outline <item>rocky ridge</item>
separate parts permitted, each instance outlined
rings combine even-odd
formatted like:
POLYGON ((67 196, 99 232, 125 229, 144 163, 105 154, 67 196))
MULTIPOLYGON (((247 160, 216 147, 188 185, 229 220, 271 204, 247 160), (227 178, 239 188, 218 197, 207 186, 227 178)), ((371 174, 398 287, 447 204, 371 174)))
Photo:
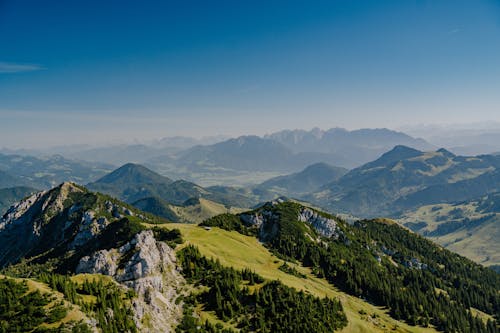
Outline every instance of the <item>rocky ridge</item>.
MULTIPOLYGON (((284 202, 282 199, 278 199, 263 206, 263 209, 247 213, 240 214, 240 219, 245 225, 255 227, 259 229, 259 239, 265 242, 274 237, 278 231, 278 227, 276 223, 279 219, 279 215, 272 210, 266 209, 264 207, 272 207, 284 202)), ((337 239, 342 232, 338 227, 337 222, 335 219, 323 216, 316 211, 308 207, 302 206, 299 211, 297 216, 297 220, 303 222, 312 227, 321 235, 328 238, 333 238, 337 239)))
POLYGON ((147 230, 136 234, 133 239, 119 248, 98 251, 88 256, 82 257, 76 269, 76 273, 87 273, 108 275, 125 287, 133 289, 137 295, 133 300, 134 320, 140 332, 171 332, 174 325, 180 320, 182 313, 182 304, 175 302, 183 285, 185 284, 185 280, 177 269, 174 251, 163 242, 156 241, 151 230, 147 230))

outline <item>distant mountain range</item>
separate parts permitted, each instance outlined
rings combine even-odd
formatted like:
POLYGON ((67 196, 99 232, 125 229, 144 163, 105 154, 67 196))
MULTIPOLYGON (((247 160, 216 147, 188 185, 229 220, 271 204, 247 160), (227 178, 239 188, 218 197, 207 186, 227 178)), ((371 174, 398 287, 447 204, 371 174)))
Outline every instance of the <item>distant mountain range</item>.
POLYGON ((415 149, 403 146, 397 146, 374 161, 352 170, 338 180, 325 185, 321 190, 308 196, 307 199, 330 209, 354 214, 358 216, 394 216, 405 210, 432 203, 449 203, 474 198, 498 190, 500 186, 500 156, 486 155, 474 157, 457 156, 443 149, 432 152, 422 152, 415 149))
MULTIPOLYGON (((131 162, 141 164, 159 173, 177 179, 185 179, 205 186, 214 185, 254 185, 273 177, 299 171, 314 163, 325 163, 339 167, 350 168, 357 167, 378 157, 384 152, 397 145, 404 145, 423 150, 435 149, 434 146, 421 139, 414 138, 404 133, 386 129, 365 129, 349 131, 341 128, 335 128, 327 130, 286 130, 261 137, 251 135, 227 139, 220 137, 197 139, 182 137, 166 138, 152 142, 116 145, 94 148, 84 145, 67 147, 63 146, 37 151, 20 151, 17 155, 27 157, 26 154, 41 156, 57 152, 69 159, 64 162, 56 161, 47 165, 64 166, 64 169, 77 169, 68 162, 89 161, 86 165, 80 162, 80 166, 96 171, 100 169, 110 170, 117 166, 131 162)), ((58 183, 64 179, 46 176, 55 173, 55 170, 44 170, 36 180, 43 183, 44 188, 58 183)), ((102 174, 96 176, 82 169, 76 178, 71 180, 82 183, 99 178, 102 174)), ((34 157, 44 162, 45 157, 34 157)), ((8 171, 1 164, 0 170, 8 171)), ((49 160, 58 159, 52 155, 49 160)), ((35 165, 40 165, 40 161, 36 161, 35 165)), ((10 150, 7 155, 14 155, 10 150)))
POLYGON ((327 183, 337 180, 348 172, 348 170, 344 168, 332 166, 325 163, 317 163, 309 166, 299 172, 288 175, 275 177, 264 182, 255 187, 255 190, 259 192, 266 191, 276 192, 279 195, 286 195, 298 197, 306 193, 316 191, 327 183))
POLYGON ((243 207, 250 207, 258 202, 241 193, 239 190, 226 187, 214 187, 204 188, 194 183, 183 180, 178 180, 174 181, 158 174, 141 165, 128 163, 106 175, 95 182, 87 184, 90 189, 111 195, 129 203, 134 203, 142 199, 149 198, 157 198, 166 201, 170 204, 178 205, 182 205, 186 200, 194 198, 203 198, 221 203, 228 206, 243 207))
POLYGON ((299 130, 278 132, 264 137, 252 136, 244 136, 210 145, 203 146, 199 145, 177 154, 173 160, 171 156, 147 161, 152 164, 173 163, 178 167, 185 168, 193 172, 199 172, 204 170, 221 168, 231 170, 260 171, 297 171, 311 164, 322 162, 333 164, 337 166, 350 168, 368 162, 396 145, 406 145, 425 150, 432 149, 433 146, 421 139, 415 139, 403 133, 393 131, 386 129, 367 129, 352 131, 337 128, 326 131, 315 129, 309 131, 299 130))
POLYGON ((422 139, 416 139, 404 133, 383 128, 381 129, 362 129, 350 131, 342 128, 334 128, 327 130, 323 130, 316 128, 310 131, 302 130, 286 130, 268 135, 266 138, 271 139, 284 145, 295 153, 322 153, 331 156, 331 160, 323 162, 329 162, 334 165, 349 168, 353 168, 370 161, 378 157, 383 153, 397 145, 403 145, 422 150, 429 150, 435 147, 422 139))
POLYGON ((0 188, 18 186, 29 186, 41 189, 50 188, 65 181, 71 181, 85 183, 96 179, 103 176, 107 172, 112 169, 112 166, 102 163, 92 163, 88 162, 71 160, 59 155, 53 155, 45 157, 37 157, 26 155, 20 155, 0 154, 0 188))

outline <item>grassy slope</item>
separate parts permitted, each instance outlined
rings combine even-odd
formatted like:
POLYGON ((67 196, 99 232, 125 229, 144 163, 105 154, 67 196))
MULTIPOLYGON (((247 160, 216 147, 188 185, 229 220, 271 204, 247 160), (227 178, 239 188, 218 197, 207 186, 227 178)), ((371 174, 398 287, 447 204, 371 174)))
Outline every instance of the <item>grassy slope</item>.
MULTIPOLYGON (((88 318, 80 309, 79 307, 69 302, 65 299, 63 294, 50 288, 50 287, 43 283, 29 279, 14 278, 8 277, 6 278, 12 279, 18 282, 26 281, 30 292, 36 291, 37 290, 42 293, 54 298, 54 301, 50 302, 45 308, 51 308, 57 303, 62 300, 64 300, 65 306, 68 310, 66 315, 64 318, 57 322, 50 324, 43 323, 40 327, 50 328, 54 328, 59 326, 60 324, 65 323, 72 321, 78 322, 83 320, 87 320, 88 318)), ((0 278, 4 278, 4 275, 0 275, 0 278)))
POLYGON ((236 214, 241 212, 245 209, 243 209, 232 207, 229 209, 223 205, 219 203, 207 199, 199 198, 200 203, 192 206, 177 206, 171 205, 169 208, 179 217, 180 221, 184 222, 195 223, 200 223, 205 220, 214 216, 226 213, 236 214))
POLYGON ((428 328, 413 327, 392 319, 382 308, 374 306, 358 298, 346 294, 337 290, 325 280, 318 278, 311 274, 309 269, 302 267, 296 267, 299 271, 307 275, 307 279, 302 279, 283 272, 277 268, 284 262, 272 255, 256 238, 242 235, 236 232, 230 232, 216 228, 209 231, 194 225, 176 224, 170 224, 165 227, 180 229, 187 244, 191 243, 198 246, 203 255, 219 259, 222 264, 239 269, 247 267, 267 279, 279 280, 286 284, 299 290, 304 290, 319 297, 335 297, 341 300, 349 322, 348 326, 341 332, 345 333, 398 332, 437 332, 428 328), (367 313, 362 316, 359 312, 367 313))
MULTIPOLYGON (((500 214, 496 212, 496 215, 480 225, 471 229, 467 228, 461 228, 449 233, 437 236, 428 235, 426 237, 454 252, 458 253, 485 266, 496 265, 500 265, 500 244, 497 239, 500 239, 500 214)), ((463 212, 461 216, 466 216, 472 219, 477 219, 489 215, 477 211, 475 204, 466 203, 462 204, 447 204, 427 205, 406 213, 403 217, 397 220, 403 225, 409 222, 424 222, 428 225, 418 232, 426 231, 431 233, 441 224, 448 220, 440 221, 440 217, 446 216, 453 210, 458 208, 463 212)))

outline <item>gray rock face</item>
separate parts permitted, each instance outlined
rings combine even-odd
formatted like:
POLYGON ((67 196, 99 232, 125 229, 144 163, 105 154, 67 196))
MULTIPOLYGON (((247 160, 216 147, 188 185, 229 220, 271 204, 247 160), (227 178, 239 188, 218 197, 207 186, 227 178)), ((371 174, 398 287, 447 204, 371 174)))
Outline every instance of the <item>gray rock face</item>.
MULTIPOLYGON (((280 217, 271 211, 273 210, 264 210, 266 209, 257 212, 241 214, 240 217, 241 221, 248 227, 257 227, 259 230, 259 239, 264 242, 273 238, 278 231, 278 227, 277 222, 280 217)), ((338 238, 342 231, 338 228, 336 220, 322 216, 312 209, 303 206, 298 213, 297 220, 306 223, 316 230, 321 235, 328 238, 338 238)), ((270 203, 273 206, 284 201, 279 199, 270 203)))
POLYGON ((14 205, 8 210, 4 216, 0 221, 0 230, 5 229, 9 225, 15 222, 19 223, 23 223, 23 220, 28 220, 30 216, 24 216, 28 211, 31 206, 46 194, 46 191, 42 191, 34 194, 27 198, 14 205))
POLYGON ((306 207, 302 207, 300 211, 298 216, 298 220, 309 224, 315 229, 323 236, 329 238, 331 237, 338 238, 339 232, 338 234, 339 228, 338 230, 337 222, 333 219, 326 218, 320 215, 315 211, 311 209, 306 207))
POLYGON ((258 213, 246 214, 241 214, 240 218, 244 224, 250 227, 255 227, 259 229, 259 239, 264 242, 265 242, 271 239, 276 235, 278 231, 278 227, 277 223, 279 216, 275 215, 272 211, 264 210, 258 213))
POLYGON ((95 212, 91 211, 85 211, 82 216, 81 222, 78 228, 78 232, 69 247, 72 249, 83 245, 93 238, 106 228, 109 223, 109 221, 104 217, 95 218, 95 212))
POLYGON ((122 285, 133 289, 138 296, 133 300, 134 319, 140 332, 173 332, 172 327, 178 322, 182 315, 182 304, 175 304, 175 300, 179 295, 179 291, 186 282, 177 269, 174 251, 164 243, 156 241, 151 230, 139 232, 130 242, 117 249, 102 250, 81 259, 77 268, 77 273, 88 273, 109 275, 122 285), (124 257, 128 259, 123 263, 124 257))

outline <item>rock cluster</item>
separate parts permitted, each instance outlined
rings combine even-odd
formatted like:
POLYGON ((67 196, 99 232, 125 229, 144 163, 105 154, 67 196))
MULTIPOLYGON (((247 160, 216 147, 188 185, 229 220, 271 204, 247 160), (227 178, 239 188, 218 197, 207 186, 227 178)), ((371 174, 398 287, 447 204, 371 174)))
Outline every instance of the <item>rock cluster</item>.
POLYGON ((306 207, 302 207, 298 215, 298 220, 309 224, 323 236, 329 238, 339 238, 339 231, 336 220, 332 219, 322 216, 315 211, 311 209, 306 207))
POLYGON ((139 233, 130 241, 118 249, 102 250, 81 259, 76 270, 77 273, 84 273, 101 274, 111 276, 119 283, 134 290, 138 296, 133 301, 134 319, 140 331, 149 332, 172 332, 172 327, 182 316, 182 305, 175 302, 185 281, 176 268, 176 259, 173 250, 164 243, 156 241, 151 230, 147 230, 139 233))

